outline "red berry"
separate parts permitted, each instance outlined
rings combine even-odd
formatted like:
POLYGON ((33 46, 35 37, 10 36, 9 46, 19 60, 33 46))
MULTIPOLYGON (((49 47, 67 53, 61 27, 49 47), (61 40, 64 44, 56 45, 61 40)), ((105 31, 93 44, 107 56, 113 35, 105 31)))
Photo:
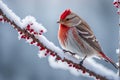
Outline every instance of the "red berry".
POLYGON ((43 30, 40 30, 41 33, 43 33, 43 30))
POLYGON ((69 64, 72 62, 68 61, 66 62, 69 64))
POLYGON ((6 21, 8 20, 4 18, 5 23, 6 21))
POLYGON ((33 44, 34 42, 33 41, 29 44, 33 44))
POLYGON ((34 39, 31 43, 31 44, 35 43, 34 39))
POLYGON ((30 30, 30 25, 28 23, 27 28, 27 30, 30 30))
POLYGON ((0 22, 1 21, 4 19, 0 18, 0 22))
POLYGON ((33 28, 32 30, 31 28, 30 32, 34 32, 33 28))
POLYGON ((87 71, 83 70, 83 74, 87 71))
POLYGON ((39 35, 42 35, 40 32, 39 35))
POLYGON ((34 32, 34 34, 39 34, 36 32, 34 32))
POLYGON ((56 60, 60 60, 62 59, 58 56, 57 55, 56 60))
POLYGON ((50 55, 53 55, 53 53, 50 53, 50 55))
POLYGON ((118 9, 117 14, 120 15, 120 11, 118 9))
POLYGON ((49 53, 49 50, 47 49, 46 53, 49 53))
POLYGON ((40 30, 39 36, 40 35, 42 35, 43 31, 44 30, 40 30))
POLYGON ((21 38, 25 39, 27 37, 24 35, 22 35, 21 38))
POLYGON ((114 5, 118 3, 116 2, 113 3, 114 5))
POLYGON ((70 64, 69 67, 72 67, 72 64, 70 64))
POLYGON ((22 34, 22 32, 19 33, 22 34))
POLYGON ((26 38, 29 39, 29 37, 26 38))
POLYGON ((55 54, 54 53, 50 53, 50 56, 51 54, 54 58, 55 54))
POLYGON ((32 44, 33 44, 33 42, 29 43, 32 44))
POLYGON ((40 43, 37 43, 37 46, 40 46, 40 43))
POLYGON ((76 67, 76 64, 73 64, 73 67, 76 67))
POLYGON ((49 54, 53 56, 53 53, 51 53, 49 54))
POLYGON ((45 49, 46 48, 42 47, 40 49, 41 51, 45 49))
POLYGON ((54 52, 52 56, 54 57, 55 56, 54 52))
POLYGON ((45 56, 47 56, 47 53, 45 53, 45 56))
POLYGON ((61 61, 64 62, 64 60, 61 61))

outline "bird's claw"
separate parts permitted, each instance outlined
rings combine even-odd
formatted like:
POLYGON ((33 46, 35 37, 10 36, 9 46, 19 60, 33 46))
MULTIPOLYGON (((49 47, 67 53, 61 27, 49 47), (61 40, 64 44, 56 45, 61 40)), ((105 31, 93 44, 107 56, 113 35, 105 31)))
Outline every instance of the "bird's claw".
POLYGON ((83 59, 82 61, 80 61, 79 65, 81 65, 82 67, 83 63, 83 59))
POLYGON ((63 51, 64 53, 68 52, 72 55, 75 55, 77 53, 73 53, 70 51, 63 49, 63 51))
POLYGON ((81 62, 78 64, 82 66, 85 59, 86 59, 87 55, 80 61, 81 62))

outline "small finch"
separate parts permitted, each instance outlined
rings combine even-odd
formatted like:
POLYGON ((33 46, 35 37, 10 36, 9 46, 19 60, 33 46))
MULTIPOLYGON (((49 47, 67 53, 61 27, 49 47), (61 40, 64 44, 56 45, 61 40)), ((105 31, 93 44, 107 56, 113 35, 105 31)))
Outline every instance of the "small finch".
POLYGON ((105 55, 100 46, 93 32, 88 24, 76 14, 70 11, 72 10, 68 9, 66 10, 61 14, 60 19, 57 23, 59 23, 60 24, 58 32, 58 39, 61 46, 65 51, 68 51, 72 53, 76 53, 79 56, 84 58, 92 56, 96 56, 95 55, 107 61, 108 62, 110 62, 115 68, 119 68, 118 67, 110 58, 105 55))

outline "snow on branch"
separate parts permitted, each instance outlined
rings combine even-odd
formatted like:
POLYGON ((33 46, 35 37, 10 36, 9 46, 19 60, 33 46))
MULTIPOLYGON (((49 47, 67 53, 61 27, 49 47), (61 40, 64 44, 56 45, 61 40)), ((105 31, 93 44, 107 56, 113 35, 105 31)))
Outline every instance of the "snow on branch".
POLYGON ((0 2, 0 22, 6 22, 10 24, 10 25, 14 27, 13 28, 17 30, 19 35, 19 39, 21 39, 21 38, 26 40, 29 44, 34 45, 39 48, 40 52, 40 56, 42 54, 45 56, 52 56, 50 57, 49 57, 50 65, 54 67, 56 67, 52 65, 60 64, 65 66, 67 70, 74 70, 74 71, 76 70, 82 72, 82 74, 84 74, 86 73, 90 76, 100 80, 119 80, 117 75, 113 71, 106 68, 100 64, 96 63, 94 60, 90 59, 85 60, 83 64, 84 65, 79 65, 79 59, 78 59, 74 56, 68 53, 64 53, 63 50, 62 50, 58 47, 57 47, 51 42, 43 35, 41 35, 47 31, 41 24, 40 24, 36 22, 35 18, 31 16, 27 16, 26 18, 22 20, 14 13, 1 1, 0 2), (57 63, 54 62, 57 61, 57 63))

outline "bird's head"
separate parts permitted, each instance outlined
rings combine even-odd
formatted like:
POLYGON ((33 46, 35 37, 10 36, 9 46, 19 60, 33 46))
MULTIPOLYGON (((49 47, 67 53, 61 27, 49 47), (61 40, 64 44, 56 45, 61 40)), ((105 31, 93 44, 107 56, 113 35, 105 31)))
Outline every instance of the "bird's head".
POLYGON ((80 20, 81 21, 79 16, 72 12, 70 11, 72 10, 68 9, 66 10, 61 14, 60 19, 57 23, 63 24, 64 25, 68 27, 73 27, 77 25, 79 22, 80 24, 80 20))

